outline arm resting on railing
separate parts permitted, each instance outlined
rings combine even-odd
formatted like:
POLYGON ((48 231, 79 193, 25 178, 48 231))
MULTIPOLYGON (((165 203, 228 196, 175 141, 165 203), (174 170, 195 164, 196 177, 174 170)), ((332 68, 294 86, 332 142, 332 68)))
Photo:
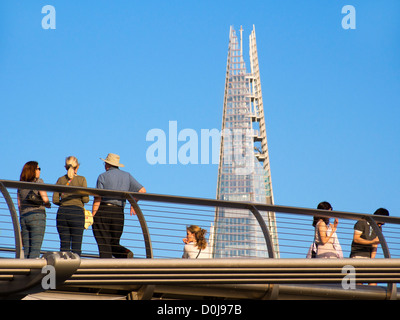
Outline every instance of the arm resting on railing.
MULTIPOLYGON (((136 215, 136 213, 133 206, 131 204, 130 211, 130 215, 133 216, 131 215, 136 215)), ((146 193, 146 190, 143 186, 138 192, 142 193, 146 193)), ((136 199, 134 200, 137 202, 140 200, 136 199)))

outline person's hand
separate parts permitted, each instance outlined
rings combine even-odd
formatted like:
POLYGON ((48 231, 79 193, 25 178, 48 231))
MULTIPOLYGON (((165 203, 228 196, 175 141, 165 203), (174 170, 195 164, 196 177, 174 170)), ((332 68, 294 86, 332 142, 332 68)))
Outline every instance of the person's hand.
POLYGON ((336 231, 338 224, 339 223, 337 218, 335 218, 333 226, 332 227, 332 223, 331 226, 334 232, 336 231))
POLYGON ((379 238, 378 236, 372 240, 372 245, 378 245, 380 243, 379 238))

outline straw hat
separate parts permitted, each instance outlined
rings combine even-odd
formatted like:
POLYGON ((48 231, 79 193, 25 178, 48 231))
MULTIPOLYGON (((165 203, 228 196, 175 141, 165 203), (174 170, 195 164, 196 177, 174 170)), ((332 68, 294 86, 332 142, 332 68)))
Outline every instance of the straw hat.
POLYGON ((109 164, 113 166, 120 167, 124 167, 124 165, 119 163, 120 159, 120 156, 116 154, 110 153, 109 153, 105 159, 100 158, 100 159, 109 164))

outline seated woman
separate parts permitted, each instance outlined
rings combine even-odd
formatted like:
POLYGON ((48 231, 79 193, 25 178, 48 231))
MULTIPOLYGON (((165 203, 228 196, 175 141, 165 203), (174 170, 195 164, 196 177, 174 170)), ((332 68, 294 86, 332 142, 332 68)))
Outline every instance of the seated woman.
POLYGON ((190 259, 205 258, 211 258, 210 250, 205 237, 206 230, 199 227, 200 226, 192 225, 187 228, 187 237, 182 240, 185 244, 184 248, 184 252, 182 258, 190 259))

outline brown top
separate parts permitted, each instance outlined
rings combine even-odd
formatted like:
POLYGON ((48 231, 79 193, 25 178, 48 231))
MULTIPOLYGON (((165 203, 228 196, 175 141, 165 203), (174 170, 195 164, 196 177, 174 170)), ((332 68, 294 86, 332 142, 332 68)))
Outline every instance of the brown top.
MULTIPOLYGON (((54 192, 53 195, 52 201, 55 205, 66 206, 78 206, 84 208, 84 203, 89 202, 89 195, 83 195, 73 194, 54 192)), ((68 181, 70 186, 81 187, 87 187, 87 182, 85 177, 77 175, 71 180, 69 180, 68 176, 64 175, 57 180, 57 185, 67 185, 68 181)))

